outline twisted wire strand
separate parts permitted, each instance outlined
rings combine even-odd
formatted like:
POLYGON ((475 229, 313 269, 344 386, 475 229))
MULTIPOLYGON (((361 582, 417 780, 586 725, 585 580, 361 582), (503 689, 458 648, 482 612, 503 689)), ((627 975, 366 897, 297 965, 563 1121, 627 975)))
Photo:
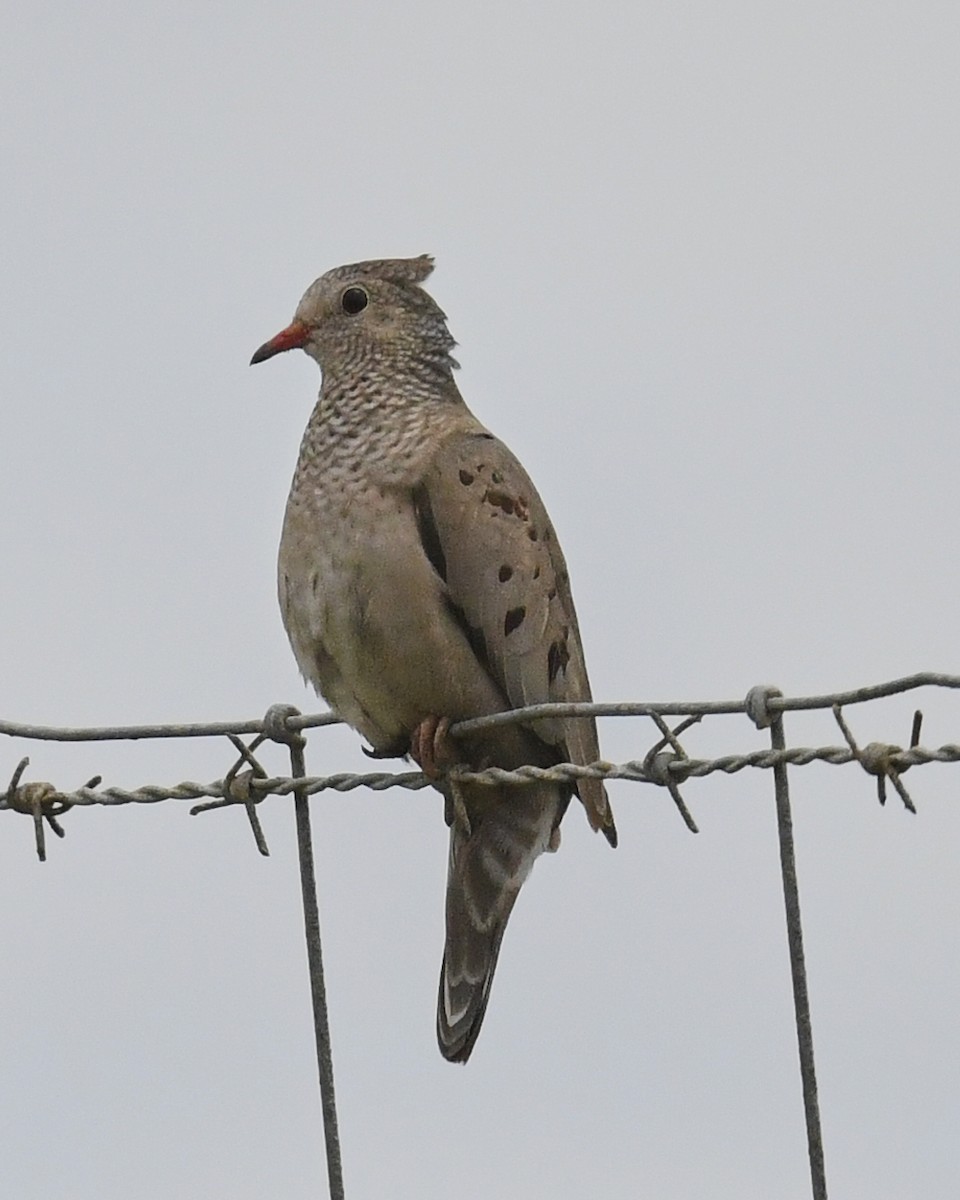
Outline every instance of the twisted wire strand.
MULTIPOLYGON (((767 749, 709 759, 674 758, 662 766, 679 782, 719 772, 730 775, 747 768, 774 769, 780 765, 803 766, 816 761, 838 766, 857 761, 857 757, 848 747, 828 746, 824 747, 791 747, 779 752, 767 749)), ((455 780, 485 784, 505 784, 531 781, 572 782, 582 778, 598 778, 661 785, 659 774, 637 759, 618 764, 600 761, 586 766, 564 763, 545 768, 528 766, 512 770, 489 768, 479 773, 456 768, 449 773, 455 780)), ((205 784, 187 780, 172 786, 147 784, 134 789, 81 787, 71 792, 49 792, 50 800, 70 806, 116 806, 128 804, 149 804, 172 800, 219 800, 231 804, 245 802, 235 796, 223 778, 205 784)), ((341 773, 297 778, 283 776, 252 779, 248 787, 260 797, 289 795, 301 789, 309 796, 328 790, 344 793, 363 788, 381 792, 394 787, 414 791, 430 786, 430 782, 420 771, 402 772, 341 773)), ((889 764, 900 773, 912 766, 960 761, 960 745, 950 743, 933 750, 919 746, 890 753, 889 764)), ((6 797, 0 797, 0 810, 13 807, 6 797)))

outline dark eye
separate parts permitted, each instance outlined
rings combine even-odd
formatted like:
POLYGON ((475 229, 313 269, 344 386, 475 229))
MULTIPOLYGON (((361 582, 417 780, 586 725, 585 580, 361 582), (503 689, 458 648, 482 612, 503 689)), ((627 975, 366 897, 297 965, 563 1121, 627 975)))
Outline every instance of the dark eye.
POLYGON ((354 315, 360 312, 367 306, 368 300, 367 294, 361 287, 350 287, 345 290, 341 298, 341 305, 344 312, 350 315, 354 315))

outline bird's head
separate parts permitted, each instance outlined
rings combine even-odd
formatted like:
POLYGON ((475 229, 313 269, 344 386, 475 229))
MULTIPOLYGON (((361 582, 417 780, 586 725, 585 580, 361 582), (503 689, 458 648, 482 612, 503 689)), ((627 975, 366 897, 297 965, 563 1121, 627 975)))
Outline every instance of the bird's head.
POLYGON ((288 349, 301 348, 317 361, 324 372, 339 372, 381 361, 393 368, 421 365, 449 371, 457 365, 449 354, 455 343, 446 326, 445 314, 420 285, 433 269, 432 257, 424 255, 414 258, 370 261, 334 268, 312 283, 301 300, 291 323, 256 351, 250 362, 254 365, 288 349))

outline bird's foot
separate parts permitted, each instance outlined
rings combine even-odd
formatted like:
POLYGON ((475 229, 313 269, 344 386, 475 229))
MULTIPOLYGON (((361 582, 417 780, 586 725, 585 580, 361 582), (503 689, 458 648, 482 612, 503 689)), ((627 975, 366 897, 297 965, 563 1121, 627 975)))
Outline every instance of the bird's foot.
POLYGON ((449 736, 450 719, 445 717, 428 716, 415 728, 411 736, 409 752, 426 776, 433 781, 438 780, 446 770, 457 764, 458 758, 451 744, 452 740, 449 736))

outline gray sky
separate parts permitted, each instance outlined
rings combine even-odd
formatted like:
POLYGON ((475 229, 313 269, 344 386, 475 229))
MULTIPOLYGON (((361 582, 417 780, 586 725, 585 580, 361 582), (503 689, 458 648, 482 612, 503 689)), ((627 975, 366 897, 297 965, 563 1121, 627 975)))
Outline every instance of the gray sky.
MULTIPOLYGON (((275 608, 274 561, 286 491, 319 376, 303 354, 249 370, 250 353, 288 321, 304 288, 328 267, 359 258, 435 253, 431 290, 451 318, 467 402, 521 456, 547 502, 566 549, 598 699, 734 698, 768 680, 795 694, 861 685, 921 669, 959 671, 956 548, 960 16, 948 4, 714 4, 543 6, 227 4, 33 4, 5 23, 2 56, 3 404, 1 714, 13 720, 77 724, 256 717, 275 701, 322 707, 301 685, 275 608)), ((312 806, 348 1196, 791 1198, 809 1194, 770 778, 760 773, 688 783, 684 793, 703 831, 692 838, 666 798, 624 783, 611 789, 622 841, 614 855, 571 809, 561 853, 539 864, 512 917, 483 1034, 466 1070, 442 1062, 433 1029, 446 853, 440 800, 431 793, 325 796, 312 806)), ((273 857, 261 861, 239 811, 190 819, 184 804, 73 813, 41 868, 26 819, 1 820, 3 1191, 22 1200, 323 1195, 325 1184, 290 808, 274 799, 261 809, 273 857)), ((809 766, 791 777, 828 1171, 834 1196, 956 1196, 960 1175, 957 768, 927 768, 908 777, 920 815, 876 804, 872 782, 854 769, 809 766)), ((227 743, 60 746, 1 742, 0 775, 29 751, 32 775, 71 789, 96 771, 118 785, 217 778, 231 762, 227 743)), ((914 698, 850 712, 861 741, 906 741, 914 698)), ((730 753, 764 743, 743 718, 708 723, 686 739, 691 754, 730 753)), ((312 737, 307 764, 314 771, 366 769, 356 735, 337 730, 312 737)), ((654 738, 642 723, 607 721, 600 732, 609 759, 641 757, 654 738)), ((925 744, 958 741, 959 700, 925 696, 925 744)), ((792 744, 838 743, 830 718, 789 719, 792 744)))

